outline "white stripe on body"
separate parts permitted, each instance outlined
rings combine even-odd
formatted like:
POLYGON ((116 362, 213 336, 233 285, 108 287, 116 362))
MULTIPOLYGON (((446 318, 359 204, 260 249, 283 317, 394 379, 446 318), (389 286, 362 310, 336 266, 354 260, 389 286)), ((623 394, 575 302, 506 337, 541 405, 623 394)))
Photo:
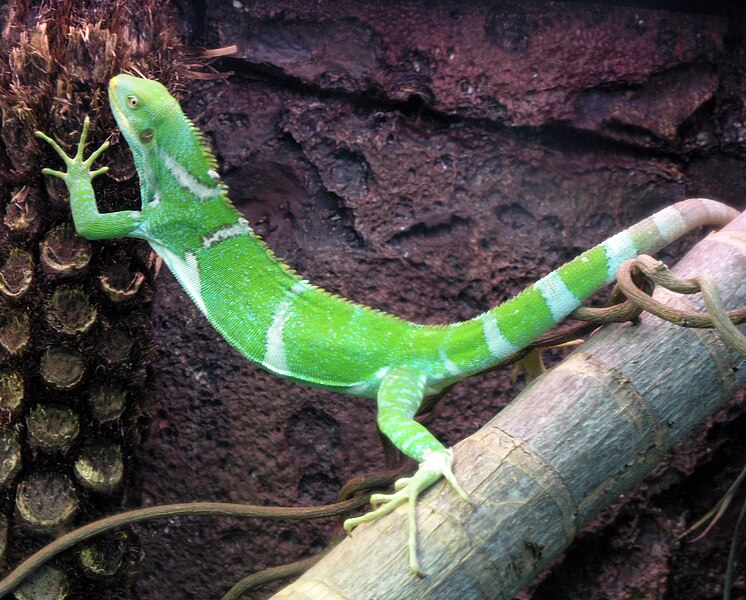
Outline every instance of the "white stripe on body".
POLYGON ((156 253, 161 257, 185 290, 204 315, 207 315, 207 310, 201 295, 201 284, 197 257, 194 253, 187 251, 183 259, 159 242, 146 238, 149 243, 156 253))
POLYGON ((173 157, 167 153, 162 153, 162 157, 168 169, 175 178, 181 187, 189 191, 202 201, 207 201, 219 197, 223 190, 220 186, 216 187, 203 184, 199 181, 173 157))
POLYGON ((621 265, 624 261, 638 256, 639 250, 627 231, 623 231, 608 239, 601 244, 605 252, 607 261, 607 273, 606 284, 611 282, 615 279, 621 265))
POLYGON ((439 357, 445 370, 448 375, 453 376, 458 376, 463 373, 462 369, 448 357, 443 346, 439 347, 439 357))
POLYGON ((480 319, 482 323, 483 335, 492 357, 499 360, 515 354, 519 349, 512 345, 503 335, 500 331, 495 316, 491 311, 482 315, 480 319))
POLYGON ((544 299, 550 311, 555 322, 562 320, 581 304, 580 300, 571 292, 557 271, 553 271, 543 278, 534 284, 534 288, 538 290, 544 299))
POLYGON ((269 328, 266 334, 266 340, 265 353, 261 363, 266 368, 279 374, 286 375, 290 374, 288 365, 283 333, 285 326, 290 315, 289 309, 298 296, 308 289, 308 284, 304 281, 297 281, 283 296, 276 309, 269 328))
POLYGON ((252 230, 247 220, 241 217, 236 223, 221 227, 213 231, 208 235, 203 237, 202 242, 202 246, 205 248, 209 248, 225 240, 230 238, 252 233, 252 230))
POLYGON ((663 238, 667 243, 672 241, 686 232, 688 228, 686 221, 678 209, 672 206, 670 206, 652 216, 652 221, 660 233, 663 238))

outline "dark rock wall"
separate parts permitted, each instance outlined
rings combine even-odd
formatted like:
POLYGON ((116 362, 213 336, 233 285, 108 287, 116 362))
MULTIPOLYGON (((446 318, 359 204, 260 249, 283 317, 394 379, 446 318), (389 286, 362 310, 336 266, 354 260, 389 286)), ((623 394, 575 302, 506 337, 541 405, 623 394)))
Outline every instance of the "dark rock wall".
MULTIPOLYGON (((211 140, 234 201, 276 252, 309 279, 329 290, 413 320, 435 323, 468 318, 503 300, 589 246, 669 203, 691 196, 709 196, 745 208, 744 22, 724 4, 713 14, 655 11, 626 6, 539 2, 286 2, 178 2, 189 43, 211 47, 239 45, 238 56, 215 63, 216 70, 234 73, 224 82, 194 83, 184 105, 211 140)), ((204 321, 168 273, 161 274, 156 302, 157 351, 151 368, 150 432, 141 457, 143 504, 206 499, 282 505, 331 503, 347 478, 384 467, 372 402, 315 391, 272 377, 238 356, 204 321)), ((712 423, 694 433, 648 481, 603 514, 525 598, 717 598, 733 517, 709 538, 696 544, 675 542, 673 536, 716 501, 740 467, 744 449, 742 395, 712 423)), ((324 547, 332 532, 332 522, 295 524, 182 519, 145 525, 140 532, 145 552, 139 594, 148 599, 216 598, 243 574, 309 555, 324 547)), ((516 394, 506 369, 460 383, 442 402, 432 429, 448 445, 468 435, 516 394)), ((680 243, 662 254, 669 262, 686 247, 680 243)))

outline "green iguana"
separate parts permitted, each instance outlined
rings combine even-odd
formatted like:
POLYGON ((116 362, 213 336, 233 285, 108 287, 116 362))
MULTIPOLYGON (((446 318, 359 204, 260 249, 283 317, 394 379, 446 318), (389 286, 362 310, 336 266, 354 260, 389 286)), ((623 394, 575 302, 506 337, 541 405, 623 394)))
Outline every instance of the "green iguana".
POLYGON ((424 398, 491 367, 518 352, 571 313, 600 288, 613 280, 621 263, 642 253, 653 253, 690 229, 705 224, 725 224, 738 212, 711 200, 693 199, 670 206, 591 249, 546 276, 510 300, 468 321, 436 326, 416 324, 333 295, 309 283, 273 255, 233 205, 217 171, 217 164, 203 137, 160 82, 118 74, 109 84, 110 109, 131 149, 140 181, 142 209, 103 214, 98 211, 91 181, 108 167, 91 170, 92 163, 108 148, 106 141, 85 160, 83 154, 89 127, 86 117, 76 155, 70 159, 55 141, 39 131, 35 135, 49 143, 64 161, 68 172, 44 169, 43 173, 61 178, 67 185, 75 228, 82 237, 94 240, 127 236, 146 240, 161 257, 199 309, 232 347, 270 372, 300 383, 377 400, 377 425, 399 450, 420 464, 414 476, 397 481, 395 493, 372 495, 373 512, 345 521, 346 530, 390 512, 399 505, 408 501, 410 568, 421 575, 417 556, 415 509, 417 496, 443 476, 463 500, 469 500, 452 473, 453 454, 413 418, 424 398))

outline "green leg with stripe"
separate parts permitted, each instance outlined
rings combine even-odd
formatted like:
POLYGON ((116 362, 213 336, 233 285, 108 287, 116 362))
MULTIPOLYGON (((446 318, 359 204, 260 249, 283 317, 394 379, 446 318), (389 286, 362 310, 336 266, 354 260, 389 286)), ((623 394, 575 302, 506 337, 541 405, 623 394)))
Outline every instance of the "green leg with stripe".
POLYGON ((452 471, 453 454, 451 450, 446 448, 424 427, 413 419, 424 397, 426 376, 414 369, 406 366, 391 369, 382 380, 377 396, 378 412, 377 422, 380 430, 399 450, 419 463, 418 469, 412 477, 399 479, 395 484, 395 494, 374 494, 370 500, 374 510, 362 516, 344 521, 344 529, 348 533, 359 524, 373 521, 395 509, 406 502, 408 506, 408 548, 410 569, 421 577, 425 575, 420 567, 417 554, 416 523, 416 503, 419 495, 442 477, 446 479, 460 497, 468 502, 469 498, 458 483, 452 471))

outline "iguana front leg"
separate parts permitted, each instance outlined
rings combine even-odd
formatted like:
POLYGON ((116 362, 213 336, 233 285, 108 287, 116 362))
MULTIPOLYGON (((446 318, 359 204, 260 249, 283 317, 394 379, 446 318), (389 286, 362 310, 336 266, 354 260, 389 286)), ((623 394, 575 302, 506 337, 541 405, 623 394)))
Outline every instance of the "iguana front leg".
POLYGON ((108 139, 86 159, 82 158, 91 122, 87 116, 84 121, 83 128, 75 156, 69 158, 56 141, 40 131, 35 132, 36 136, 50 144, 65 163, 68 172, 59 171, 47 168, 42 169, 42 174, 58 177, 65 182, 69 192, 72 216, 78 234, 87 239, 107 239, 124 236, 132 236, 142 222, 140 212, 129 210, 103 214, 98 211, 92 184, 93 178, 108 171, 108 166, 91 171, 92 164, 109 146, 108 139))
POLYGON ((370 499, 374 510, 362 516, 348 519, 344 523, 344 529, 349 534, 357 525, 375 520, 389 513, 406 502, 408 506, 408 545, 410 569, 419 576, 425 576, 419 565, 417 549, 416 503, 419 495, 443 476, 465 502, 469 502, 469 498, 458 483, 452 471, 453 454, 451 450, 446 448, 423 426, 413 418, 423 398, 426 377, 410 367, 400 367, 391 370, 382 380, 378 393, 378 427, 399 450, 419 462, 419 467, 413 476, 400 479, 395 483, 395 494, 374 494, 370 499))

